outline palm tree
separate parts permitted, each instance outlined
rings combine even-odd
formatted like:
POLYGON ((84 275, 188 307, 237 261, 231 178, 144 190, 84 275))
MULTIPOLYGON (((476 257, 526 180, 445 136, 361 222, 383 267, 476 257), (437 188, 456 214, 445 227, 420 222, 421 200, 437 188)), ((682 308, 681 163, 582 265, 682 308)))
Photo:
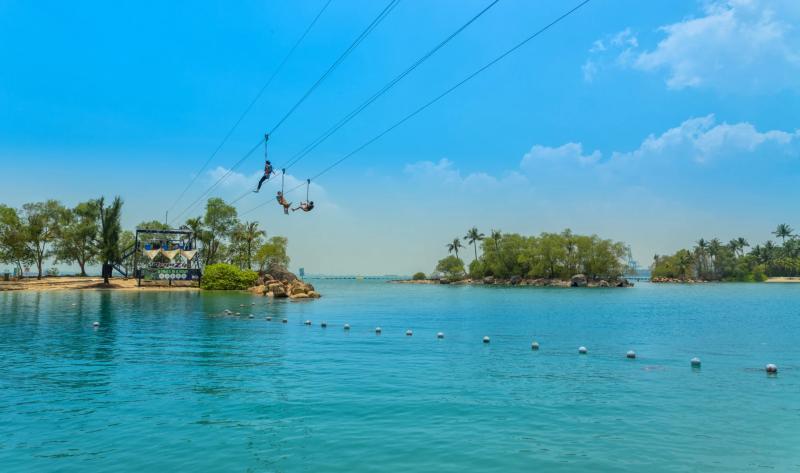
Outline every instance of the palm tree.
POLYGON ((242 228, 242 231, 240 236, 246 245, 246 261, 248 270, 252 268, 253 243, 261 237, 266 237, 266 232, 262 230, 258 229, 258 222, 245 222, 242 228))
POLYGON ((110 205, 106 206, 104 197, 102 197, 94 201, 100 225, 100 229, 98 242, 99 258, 103 265, 102 275, 104 280, 104 284, 109 284, 109 279, 111 275, 113 265, 121 263, 122 259, 122 255, 119 246, 119 240, 121 232, 121 227, 120 220, 122 204, 121 198, 116 196, 110 205))
POLYGON ((698 265, 698 273, 702 274, 704 272, 706 255, 706 251, 708 247, 708 243, 702 238, 697 241, 697 245, 694 250, 698 265))
POLYGON ((499 255, 499 242, 502 237, 502 235, 501 231, 492 229, 491 232, 490 237, 494 242, 495 250, 499 255))
POLYGON ((468 243, 473 245, 475 254, 475 260, 477 260, 477 242, 482 241, 486 236, 478 230, 477 227, 473 227, 469 230, 464 238, 468 243))
POLYGON ((463 248, 463 244, 462 246, 461 241, 459 238, 455 238, 452 243, 447 244, 448 252, 452 253, 453 251, 455 254, 456 258, 459 258, 458 251, 459 249, 463 248))
POLYGON ((748 241, 744 238, 739 236, 736 240, 739 248, 742 250, 742 256, 744 253, 744 248, 749 247, 750 245, 748 241))
POLYGON ((775 231, 772 232, 775 236, 782 239, 782 244, 786 245, 785 244, 785 240, 793 235, 793 229, 787 224, 783 223, 778 225, 775 231))

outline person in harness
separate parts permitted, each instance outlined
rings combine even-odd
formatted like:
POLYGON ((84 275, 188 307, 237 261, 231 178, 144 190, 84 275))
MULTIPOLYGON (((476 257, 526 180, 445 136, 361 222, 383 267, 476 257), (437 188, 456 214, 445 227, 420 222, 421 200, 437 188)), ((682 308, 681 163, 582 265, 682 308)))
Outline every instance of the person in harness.
POLYGON ((259 192, 264 182, 268 180, 275 172, 271 163, 269 159, 267 159, 266 143, 267 143, 269 136, 268 134, 265 134, 265 163, 264 174, 261 178, 258 184, 257 189, 252 192, 257 193, 259 192))
POLYGON ((309 201, 307 202, 301 202, 299 206, 295 208, 292 208, 292 211, 301 210, 305 211, 303 212, 308 212, 314 209, 314 203, 313 201, 309 201))
POLYGON ((288 215, 290 209, 292 204, 286 200, 284 196, 282 191, 278 191, 276 197, 276 199, 278 202, 283 208, 285 214, 288 215))

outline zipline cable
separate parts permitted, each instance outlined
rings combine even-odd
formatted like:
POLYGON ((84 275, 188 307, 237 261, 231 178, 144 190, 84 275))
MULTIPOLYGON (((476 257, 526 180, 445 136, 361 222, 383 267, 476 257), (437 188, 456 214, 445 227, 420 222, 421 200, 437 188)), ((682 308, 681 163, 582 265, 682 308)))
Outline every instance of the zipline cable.
POLYGON ((302 150, 293 156, 285 167, 288 169, 305 157, 319 145, 325 141, 332 135, 394 86, 417 68, 489 10, 501 0, 494 0, 434 47, 418 59, 406 69, 386 84, 366 100, 342 118, 320 136, 313 141, 302 150))
MULTIPOLYGON (((401 73, 395 77, 361 104, 347 114, 315 140, 298 153, 293 156, 289 162, 285 165, 285 169, 289 169, 331 136, 380 97, 387 92, 408 75, 468 27, 501 0, 494 0, 485 7, 447 37, 418 59, 401 73)), ((233 205, 237 203, 251 193, 245 192, 229 203, 233 205)))
MULTIPOLYGON (((475 71, 431 100, 427 102, 392 125, 355 149, 310 178, 316 180, 349 158, 392 131, 437 102, 478 75, 491 67, 526 44, 551 28, 590 2, 592 0, 584 0, 575 6, 506 51, 475 71)), ((241 214, 247 214, 264 206, 270 202, 265 202, 241 214)), ((284 195, 292 192, 302 187, 301 184, 285 192, 284 195)))
POLYGON ((333 71, 352 51, 356 49, 361 42, 372 32, 401 0, 390 0, 381 12, 339 57, 325 72, 286 113, 272 128, 268 133, 272 135, 285 121, 311 94, 333 71))
MULTIPOLYGON (((399 2, 401 0, 390 0, 384 8, 360 34, 356 38, 348 47, 321 76, 277 123, 267 134, 271 135, 310 95, 333 71, 352 51, 360 45, 363 41, 383 20, 399 2)), ((257 144, 246 153, 222 176, 185 209, 170 221, 176 221, 201 200, 206 195, 224 180, 254 152, 261 143, 261 139, 257 144)), ((238 201, 245 197, 248 193, 244 193, 234 201, 238 201)))
POLYGON ((283 68, 286 63, 314 26, 332 1, 333 0, 327 0, 308 26, 283 58, 279 64, 266 81, 232 126, 224 136, 222 140, 203 164, 187 186, 183 190, 178 197, 169 208, 168 211, 172 210, 196 181, 212 160, 226 143, 243 120, 270 85, 274 79, 283 68))

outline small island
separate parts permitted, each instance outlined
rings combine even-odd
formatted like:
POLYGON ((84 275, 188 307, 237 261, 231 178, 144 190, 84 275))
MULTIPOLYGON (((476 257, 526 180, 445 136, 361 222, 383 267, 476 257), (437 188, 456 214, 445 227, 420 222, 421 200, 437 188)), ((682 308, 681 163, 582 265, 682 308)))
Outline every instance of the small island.
POLYGON ((779 245, 770 240, 752 247, 744 237, 732 238, 727 244, 716 238, 708 240, 700 237, 693 248, 682 249, 671 255, 655 255, 651 267, 651 281, 657 283, 747 282, 800 282, 800 239, 788 224, 781 224, 771 233, 781 240, 779 245))
POLYGON ((406 284, 462 284, 549 287, 630 287, 634 285, 623 276, 630 271, 630 248, 623 243, 601 238, 596 235, 578 235, 567 229, 559 233, 542 233, 537 236, 529 236, 492 230, 488 237, 473 226, 463 238, 455 238, 445 245, 450 255, 439 260, 432 274, 417 273, 409 280, 396 280, 391 282, 406 284), (466 247, 462 241, 473 248, 473 259, 467 268, 459 255, 466 247))

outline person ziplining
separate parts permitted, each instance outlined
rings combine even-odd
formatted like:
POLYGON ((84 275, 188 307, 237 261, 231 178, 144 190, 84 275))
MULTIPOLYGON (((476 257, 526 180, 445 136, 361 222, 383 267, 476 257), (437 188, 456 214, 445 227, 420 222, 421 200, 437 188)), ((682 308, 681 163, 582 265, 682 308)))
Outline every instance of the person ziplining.
POLYGON ((289 210, 291 207, 292 203, 286 200, 282 191, 278 191, 276 197, 276 199, 278 202, 283 208, 285 214, 287 215, 289 214, 289 210))
POLYGON ((298 207, 290 209, 293 211, 302 210, 306 212, 313 210, 314 206, 314 202, 309 200, 310 179, 307 179, 307 191, 306 200, 301 202, 298 207))
POLYGON ((269 180, 270 178, 275 172, 271 163, 268 158, 267 149, 267 143, 269 138, 269 134, 264 134, 265 158, 265 163, 264 174, 261 178, 256 189, 252 192, 257 194, 260 190, 264 182, 269 180))

